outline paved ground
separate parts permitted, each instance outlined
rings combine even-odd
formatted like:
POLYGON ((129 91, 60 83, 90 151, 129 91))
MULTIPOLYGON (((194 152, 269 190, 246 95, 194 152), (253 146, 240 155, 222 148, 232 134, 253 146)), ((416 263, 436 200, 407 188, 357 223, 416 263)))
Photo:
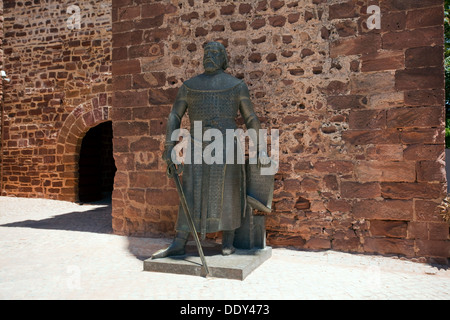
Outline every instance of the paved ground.
POLYGON ((148 239, 111 235, 110 216, 110 207, 107 203, 92 205, 78 205, 73 203, 47 200, 0 197, 0 299, 213 299, 234 300, 257 299, 418 299, 450 299, 450 270, 398 259, 376 256, 355 255, 331 251, 319 252, 306 252, 284 249, 273 249, 273 256, 243 281, 143 272, 143 259, 170 243, 169 239, 148 239))

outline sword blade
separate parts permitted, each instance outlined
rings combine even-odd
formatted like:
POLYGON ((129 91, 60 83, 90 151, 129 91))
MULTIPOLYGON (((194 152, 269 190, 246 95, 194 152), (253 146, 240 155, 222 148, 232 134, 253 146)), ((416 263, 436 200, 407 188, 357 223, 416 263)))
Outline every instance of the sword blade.
POLYGON ((209 271, 203 251, 196 229, 191 215, 189 209, 182 187, 175 165, 172 163, 169 167, 170 173, 174 179, 176 187, 178 192, 182 207, 187 219, 189 227, 194 238, 198 251, 200 257, 207 277, 209 275, 209 271))

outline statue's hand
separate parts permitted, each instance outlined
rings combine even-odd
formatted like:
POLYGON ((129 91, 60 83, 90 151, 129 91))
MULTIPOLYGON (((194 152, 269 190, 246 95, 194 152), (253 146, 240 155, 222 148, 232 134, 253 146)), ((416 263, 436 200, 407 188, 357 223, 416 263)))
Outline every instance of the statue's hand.
POLYGON ((265 151, 261 151, 258 158, 258 166, 261 167, 270 167, 271 162, 271 158, 269 157, 265 151))
POLYGON ((162 158, 168 165, 172 163, 173 162, 171 157, 172 153, 172 151, 174 147, 173 145, 166 145, 165 149, 163 153, 162 158))
POLYGON ((182 163, 174 162, 171 157, 174 146, 167 146, 167 144, 162 157, 165 162, 166 162, 167 166, 167 173, 168 177, 172 178, 173 177, 175 173, 179 175, 183 172, 184 167, 182 163))

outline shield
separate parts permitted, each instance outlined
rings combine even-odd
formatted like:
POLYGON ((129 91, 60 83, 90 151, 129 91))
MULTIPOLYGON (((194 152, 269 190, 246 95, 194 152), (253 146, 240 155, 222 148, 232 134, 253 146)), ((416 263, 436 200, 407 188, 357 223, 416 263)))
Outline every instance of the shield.
POLYGON ((274 186, 274 175, 261 175, 261 168, 256 164, 252 164, 246 163, 246 181, 247 203, 253 208, 265 212, 269 213, 272 211, 271 207, 273 198, 274 186))
POLYGON ((245 214, 242 219, 241 227, 235 230, 235 234, 234 247, 242 249, 251 249, 255 247, 260 248, 265 248, 266 244, 265 219, 265 215, 253 215, 253 209, 255 209, 268 213, 272 211, 271 206, 273 197, 274 185, 274 175, 265 175, 261 174, 261 168, 256 164, 252 164, 246 163, 245 168, 246 179, 247 205, 245 209, 245 214))

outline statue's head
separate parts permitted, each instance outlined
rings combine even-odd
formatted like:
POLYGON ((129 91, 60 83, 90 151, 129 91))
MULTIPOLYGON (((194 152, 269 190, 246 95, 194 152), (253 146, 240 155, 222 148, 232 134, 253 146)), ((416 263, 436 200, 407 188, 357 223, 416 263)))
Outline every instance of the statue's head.
POLYGON ((204 50, 204 55, 203 62, 204 68, 206 72, 213 72, 221 69, 224 70, 228 67, 228 61, 226 52, 225 48, 221 43, 217 42, 210 42, 205 45, 204 50))

